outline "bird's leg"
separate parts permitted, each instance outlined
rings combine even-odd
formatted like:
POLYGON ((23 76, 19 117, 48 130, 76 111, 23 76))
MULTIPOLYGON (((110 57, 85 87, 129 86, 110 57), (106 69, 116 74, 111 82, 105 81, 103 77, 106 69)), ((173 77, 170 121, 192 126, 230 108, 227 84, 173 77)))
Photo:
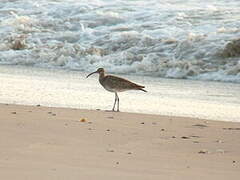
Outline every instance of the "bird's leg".
POLYGON ((115 107, 117 99, 117 93, 115 91, 115 99, 114 104, 112 110, 113 111, 115 111, 115 107))
POLYGON ((117 100, 117 110, 119 113, 119 98, 116 92, 117 100))

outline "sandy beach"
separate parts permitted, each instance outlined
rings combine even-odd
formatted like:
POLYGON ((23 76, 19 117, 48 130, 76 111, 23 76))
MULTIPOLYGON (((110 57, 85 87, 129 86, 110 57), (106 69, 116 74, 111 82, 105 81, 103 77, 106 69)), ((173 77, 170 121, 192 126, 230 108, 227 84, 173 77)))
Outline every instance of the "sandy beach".
POLYGON ((201 179, 210 180, 236 180, 240 178, 240 123, 195 119, 191 118, 175 117, 129 113, 120 112, 120 113, 97 110, 85 110, 65 108, 53 108, 38 106, 29 106, 0 104, 0 179, 13 180, 24 180, 28 179, 41 180, 70 179, 68 180, 81 179, 105 179, 129 179, 144 180, 148 179, 183 180, 201 179))
POLYGON ((133 0, 129 1, 123 0, 116 1, 102 0, 44 0, 38 1, 2 0, 0 6, 0 180, 240 180, 240 37, 240 0, 229 1, 175 0, 133 0), (121 112, 105 111, 112 109, 114 100, 121 112))

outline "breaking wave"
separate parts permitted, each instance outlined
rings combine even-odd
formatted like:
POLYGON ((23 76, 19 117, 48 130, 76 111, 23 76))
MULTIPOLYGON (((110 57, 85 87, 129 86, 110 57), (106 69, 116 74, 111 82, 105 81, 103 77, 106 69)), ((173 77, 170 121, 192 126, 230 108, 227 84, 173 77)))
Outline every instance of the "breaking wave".
POLYGON ((160 2, 156 0, 145 1, 141 0, 132 1, 118 0, 113 2, 104 0, 83 1, 69 0, 48 1, 44 0, 38 2, 32 0, 27 4, 19 0, 12 1, 5 0, 0 2, 0 64, 37 66, 48 68, 64 68, 73 70, 90 71, 103 66, 108 72, 155 76, 170 78, 179 78, 224 81, 229 82, 240 82, 240 58, 239 54, 232 56, 226 56, 226 49, 232 41, 240 37, 240 1, 236 0, 229 2, 222 0, 214 0, 207 4, 200 0, 180 1, 165 0, 160 2))

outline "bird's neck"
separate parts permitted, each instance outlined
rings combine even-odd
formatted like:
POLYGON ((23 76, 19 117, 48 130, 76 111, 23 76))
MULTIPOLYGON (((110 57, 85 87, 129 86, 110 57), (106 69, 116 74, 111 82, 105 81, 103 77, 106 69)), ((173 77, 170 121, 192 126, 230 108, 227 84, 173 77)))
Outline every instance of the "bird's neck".
POLYGON ((99 73, 99 80, 104 78, 105 77, 105 73, 104 72, 100 72, 102 73, 99 73))

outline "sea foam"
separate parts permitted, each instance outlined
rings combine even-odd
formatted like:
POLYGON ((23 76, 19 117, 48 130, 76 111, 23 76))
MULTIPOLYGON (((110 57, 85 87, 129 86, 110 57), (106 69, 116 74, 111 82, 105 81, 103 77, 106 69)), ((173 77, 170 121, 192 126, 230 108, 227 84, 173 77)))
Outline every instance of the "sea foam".
POLYGON ((121 0, 112 2, 103 0, 81 1, 66 0, 52 1, 43 0, 36 2, 30 0, 27 4, 23 1, 0 1, 0 22, 0 64, 37 66, 47 68, 61 68, 85 71, 94 70, 99 67, 105 67, 108 72, 174 78, 210 80, 233 82, 240 82, 239 57, 224 57, 222 52, 229 42, 239 37, 240 31, 239 13, 240 9, 240 2, 236 0, 230 2, 220 1, 213 1, 207 5, 199 0, 184 2, 179 0, 174 3, 169 0, 165 0, 160 3, 156 0, 150 1, 125 1, 121 0))

